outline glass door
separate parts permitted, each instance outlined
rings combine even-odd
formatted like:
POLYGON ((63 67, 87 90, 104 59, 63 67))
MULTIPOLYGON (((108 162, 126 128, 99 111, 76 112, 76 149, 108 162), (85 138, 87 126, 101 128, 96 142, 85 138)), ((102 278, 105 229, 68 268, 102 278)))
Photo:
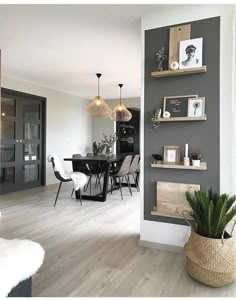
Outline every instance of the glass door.
POLYGON ((27 99, 23 99, 20 101, 21 115, 22 115, 21 122, 21 129, 22 127, 20 143, 21 147, 20 151, 21 155, 20 160, 21 186, 25 186, 27 188, 41 185, 41 160, 42 152, 41 147, 42 125, 41 127, 42 106, 41 101, 35 100, 31 101, 27 99))
POLYGON ((0 135, 1 139, 0 150, 0 192, 4 193, 15 189, 16 179, 16 153, 17 149, 16 144, 16 99, 9 97, 2 97, 1 102, 1 118, 0 135))
POLYGON ((1 162, 0 169, 0 193, 5 193, 40 186, 42 183, 42 101, 21 95, 14 97, 12 97, 3 93, 1 101, 1 135, 0 158, 1 162))

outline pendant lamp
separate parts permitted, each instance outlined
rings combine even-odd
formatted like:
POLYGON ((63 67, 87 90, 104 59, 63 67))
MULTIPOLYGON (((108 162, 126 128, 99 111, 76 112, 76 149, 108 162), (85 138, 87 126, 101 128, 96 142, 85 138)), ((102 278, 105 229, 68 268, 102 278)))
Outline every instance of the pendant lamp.
POLYGON ((105 103, 104 99, 100 96, 99 95, 99 79, 102 75, 101 73, 97 73, 96 75, 98 79, 98 96, 96 96, 92 102, 88 105, 86 110, 87 110, 88 115, 92 117, 109 117, 112 111, 110 107, 105 103))
POLYGON ((123 86, 123 84, 118 84, 118 85, 120 88, 120 103, 116 105, 116 106, 113 110, 110 116, 112 120, 117 121, 128 121, 132 118, 132 114, 130 112, 121 101, 121 90, 123 86))

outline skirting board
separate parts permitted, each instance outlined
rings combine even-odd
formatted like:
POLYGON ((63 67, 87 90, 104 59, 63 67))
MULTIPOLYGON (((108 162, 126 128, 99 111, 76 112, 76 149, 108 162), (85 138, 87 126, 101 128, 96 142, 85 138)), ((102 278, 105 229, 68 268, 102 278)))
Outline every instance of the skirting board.
POLYGON ((166 251, 178 253, 184 254, 183 247, 182 247, 171 245, 160 243, 151 242, 149 241, 139 240, 139 246, 144 247, 156 249, 166 251))

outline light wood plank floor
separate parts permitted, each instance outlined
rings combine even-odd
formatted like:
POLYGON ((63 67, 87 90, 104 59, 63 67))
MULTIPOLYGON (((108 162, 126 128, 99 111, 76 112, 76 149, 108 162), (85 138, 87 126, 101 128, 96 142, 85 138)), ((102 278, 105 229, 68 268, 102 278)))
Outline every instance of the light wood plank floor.
POLYGON ((139 193, 134 190, 133 198, 129 196, 128 191, 124 192, 124 202, 120 197, 119 191, 115 191, 113 195, 104 203, 83 200, 83 207, 74 199, 70 199, 71 185, 65 184, 60 195, 57 206, 53 209, 53 204, 57 186, 43 187, 5 195, 0 197, 0 211, 2 211, 2 218, 0 218, 0 236, 6 238, 27 238, 39 242, 46 251, 45 261, 41 269, 33 278, 33 296, 236 296, 236 284, 232 284, 225 288, 217 289, 206 287, 192 280, 185 272, 185 260, 184 255, 140 247, 138 246, 139 234, 139 193))

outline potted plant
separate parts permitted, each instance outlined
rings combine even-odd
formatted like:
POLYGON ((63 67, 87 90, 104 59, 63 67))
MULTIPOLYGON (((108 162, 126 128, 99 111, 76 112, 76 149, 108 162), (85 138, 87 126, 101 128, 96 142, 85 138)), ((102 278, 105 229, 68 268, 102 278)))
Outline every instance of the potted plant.
POLYGON ((192 164, 192 165, 196 167, 200 166, 200 161, 202 157, 202 155, 200 151, 198 150, 192 150, 190 156, 191 154, 192 164))
POLYGON ((230 283, 236 280, 236 244, 232 237, 232 235, 236 221, 235 220, 230 235, 226 230, 226 228, 236 215, 236 196, 231 197, 226 194, 219 195, 221 194, 213 193, 211 190, 207 192, 195 191, 194 193, 186 192, 186 198, 192 210, 190 214, 193 219, 193 223, 189 223, 192 229, 190 237, 184 248, 186 256, 186 261, 187 271, 190 276, 196 280, 206 285, 216 287, 220 287, 230 283))
POLYGON ((96 156, 100 154, 102 154, 103 151, 105 147, 105 145, 99 142, 100 143, 95 142, 94 141, 92 145, 93 155, 96 156))
POLYGON ((112 148, 114 144, 117 140, 118 138, 116 133, 112 133, 114 134, 111 134, 108 138, 107 135, 103 134, 104 139, 102 141, 103 144, 106 149, 105 152, 106 150, 106 155, 109 156, 112 154, 112 148))

